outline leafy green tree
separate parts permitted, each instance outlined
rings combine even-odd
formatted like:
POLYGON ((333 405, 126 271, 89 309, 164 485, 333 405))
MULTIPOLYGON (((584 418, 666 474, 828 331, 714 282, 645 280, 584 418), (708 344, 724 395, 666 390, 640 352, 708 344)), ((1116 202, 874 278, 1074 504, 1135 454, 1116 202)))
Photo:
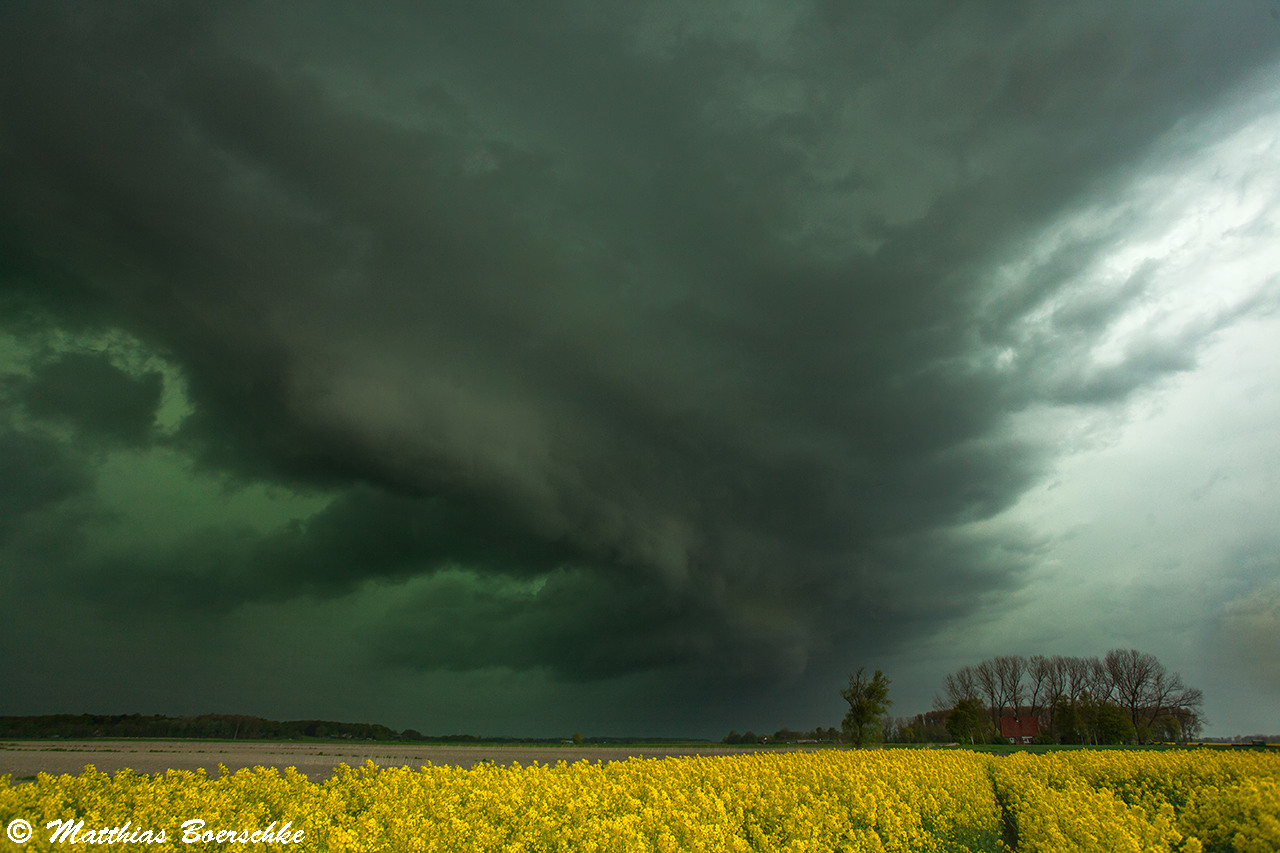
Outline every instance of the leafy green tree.
POLYGON ((1086 733, 1085 742, 1097 745, 1117 745, 1136 742, 1137 732, 1126 709, 1121 705, 1106 699, 1096 699, 1086 694, 1081 697, 1078 707, 1081 722, 1086 733))
POLYGON ((1079 702, 1073 701, 1066 697, 1061 697, 1054 702, 1052 716, 1053 724, 1052 733, 1056 741, 1065 744, 1081 744, 1086 742, 1087 734, 1085 721, 1081 713, 1081 706, 1079 702))
POLYGON ((918 743, 923 741, 922 727, 913 720, 899 719, 895 721, 895 734, 898 742, 905 743, 918 743))
POLYGON ((987 710, 979 698, 972 697, 958 702, 948 715, 945 723, 948 734, 957 742, 967 742, 971 744, 982 743, 990 739, 991 725, 987 710))
POLYGON ((1125 708, 1116 703, 1106 702, 1098 705, 1096 709, 1096 724, 1099 743, 1112 745, 1134 743, 1137 739, 1137 732, 1125 708))
POLYGON ((1156 740, 1163 742, 1179 742, 1183 740, 1181 723, 1175 715, 1166 713, 1157 718, 1151 726, 1150 733, 1156 740))
POLYGON ((848 741, 859 746, 877 742, 883 737, 881 718, 887 711, 892 702, 888 697, 889 680, 877 669, 872 677, 866 675, 865 666, 860 668, 850 677, 849 686, 840 692, 850 707, 842 723, 842 728, 848 741))

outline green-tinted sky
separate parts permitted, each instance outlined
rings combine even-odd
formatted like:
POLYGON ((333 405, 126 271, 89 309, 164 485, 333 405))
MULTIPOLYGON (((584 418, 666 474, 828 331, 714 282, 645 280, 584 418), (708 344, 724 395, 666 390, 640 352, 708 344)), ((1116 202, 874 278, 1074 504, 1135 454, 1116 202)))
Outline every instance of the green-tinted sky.
POLYGON ((839 723, 846 674, 862 664, 886 670, 899 714, 927 710, 945 672, 992 655, 1148 650, 1205 692, 1210 733, 1280 730, 1280 19, 1277 2, 1050 2, 468 3, 6 3, 0 11, 0 682, 0 713, 230 713, 367 720, 430 732, 719 734, 839 723))

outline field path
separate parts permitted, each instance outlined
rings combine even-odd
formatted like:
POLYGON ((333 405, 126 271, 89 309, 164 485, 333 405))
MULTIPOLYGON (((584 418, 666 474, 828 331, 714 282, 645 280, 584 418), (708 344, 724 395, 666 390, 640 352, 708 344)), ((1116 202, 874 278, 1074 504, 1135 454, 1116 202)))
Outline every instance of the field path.
MULTIPOLYGON (((220 763, 232 771, 255 766, 295 767, 313 782, 328 778, 340 762, 356 767, 370 760, 381 766, 453 765, 467 768, 484 761, 500 764, 553 764, 559 761, 618 761, 626 758, 701 755, 741 755, 755 750, 741 747, 519 746, 462 746, 367 742, 319 743, 208 741, 137 741, 121 740, 53 741, 0 741, 0 775, 11 774, 15 782, 42 772, 57 774, 79 774, 88 763, 102 772, 113 772, 127 767, 139 772, 156 773, 168 769, 193 770, 200 768, 215 776, 220 763)), ((769 747, 769 751, 803 751, 813 747, 769 747)))

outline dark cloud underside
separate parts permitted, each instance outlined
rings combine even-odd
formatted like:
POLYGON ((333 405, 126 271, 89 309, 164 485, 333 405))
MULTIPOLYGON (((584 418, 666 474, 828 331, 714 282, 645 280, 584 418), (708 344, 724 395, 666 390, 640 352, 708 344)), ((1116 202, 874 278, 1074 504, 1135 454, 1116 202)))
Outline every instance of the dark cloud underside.
POLYGON ((1069 239, 1001 295, 995 274, 1063 214, 1120 198, 1133 169, 1166 138, 1277 56, 1277 24, 1263 3, 819 3, 734 9, 689 4, 528 6, 474 3, 295 9, 272 4, 12 5, 0 35, 0 291, 8 329, 26 342, 119 330, 180 378, 189 412, 171 431, 155 426, 168 379, 64 343, 6 383, 10 422, 0 439, 0 533, 89 490, 92 464, 61 449, 172 453, 234 490, 256 484, 331 499, 324 509, 271 530, 210 517, 200 529, 147 542, 112 539, 110 519, 95 515, 82 549, 62 548, 46 568, 102 607, 224 613, 259 605, 306 607, 399 588, 397 603, 359 631, 367 661, 408 671, 541 670, 577 683, 660 670, 786 674, 926 635, 1018 588, 1038 546, 1033 537, 968 528, 1010 507, 1055 461, 1055 439, 1017 431, 1014 420, 1039 406, 1109 406, 1190 365, 1216 320, 1173 340, 1138 341, 1105 366, 1087 355, 1146 290, 1145 278, 1062 301, 1066 283, 1087 272, 1099 237, 1069 239))
POLYGON ((82 433, 128 443, 145 443, 150 434, 163 389, 163 380, 158 372, 135 379, 110 364, 106 359, 85 354, 69 354, 38 368, 16 398, 32 416, 71 423, 82 433))

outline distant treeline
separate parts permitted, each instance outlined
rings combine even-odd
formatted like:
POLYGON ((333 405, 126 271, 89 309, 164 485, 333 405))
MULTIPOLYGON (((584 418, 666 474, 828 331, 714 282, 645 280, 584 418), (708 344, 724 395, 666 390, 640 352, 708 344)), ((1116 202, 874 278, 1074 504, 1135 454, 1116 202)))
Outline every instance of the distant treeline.
POLYGON ((211 714, 188 717, 132 714, 122 715, 57 715, 0 717, 0 737, 41 739, 140 738, 274 739, 343 738, 384 741, 401 739, 401 734, 385 726, 375 724, 312 720, 279 721, 244 715, 211 714))
POLYGON ((1239 744, 1255 745, 1259 743, 1276 744, 1280 744, 1280 735, 1273 734, 1271 735, 1255 734, 1253 735, 1241 735, 1226 737, 1209 737, 1201 738, 1201 742, 1206 743, 1239 744))
POLYGON ((568 742, 591 744, 659 744, 696 742, 690 739, 640 737, 530 738, 460 734, 429 736, 412 729, 399 732, 383 725, 319 720, 276 721, 253 716, 216 714, 193 716, 67 714, 36 716, 0 716, 0 739, 63 739, 124 738, 253 740, 343 739, 381 741, 402 741, 445 744, 516 743, 558 744, 568 742))
MULTIPOLYGON (((1114 649, 1099 657, 1005 655, 988 659, 946 675, 942 692, 934 698, 934 710, 911 717, 892 717, 880 710, 880 725, 870 739, 894 743, 1027 743, 1088 745, 1187 742, 1197 739, 1204 725, 1202 690, 1185 684, 1178 673, 1169 671, 1154 655, 1131 649, 1114 649)), ((731 732, 722 741, 728 744, 793 743, 838 743, 850 740, 842 730, 821 728, 804 733, 783 729, 771 735, 731 732)), ((1258 735, 1230 740, 1251 745, 1274 740, 1269 736, 1258 735)))
POLYGON ((771 735, 763 734, 757 734, 751 731, 741 734, 736 731, 732 731, 721 740, 726 744, 799 743, 837 743, 841 741, 841 732, 834 728, 823 728, 802 732, 783 728, 771 735))
POLYGON ((926 714, 904 724, 896 734, 904 739, 928 739, 940 721, 947 736, 957 741, 974 743, 1002 739, 1001 717, 1028 718, 1035 722, 1036 738, 1039 742, 1088 745, 1188 741, 1197 738, 1203 726, 1203 691, 1185 684, 1178 673, 1169 671, 1154 655, 1131 649, 1113 649, 1101 657, 1007 655, 991 658, 947 675, 940 695, 935 698, 935 711, 945 712, 941 718, 926 714))

